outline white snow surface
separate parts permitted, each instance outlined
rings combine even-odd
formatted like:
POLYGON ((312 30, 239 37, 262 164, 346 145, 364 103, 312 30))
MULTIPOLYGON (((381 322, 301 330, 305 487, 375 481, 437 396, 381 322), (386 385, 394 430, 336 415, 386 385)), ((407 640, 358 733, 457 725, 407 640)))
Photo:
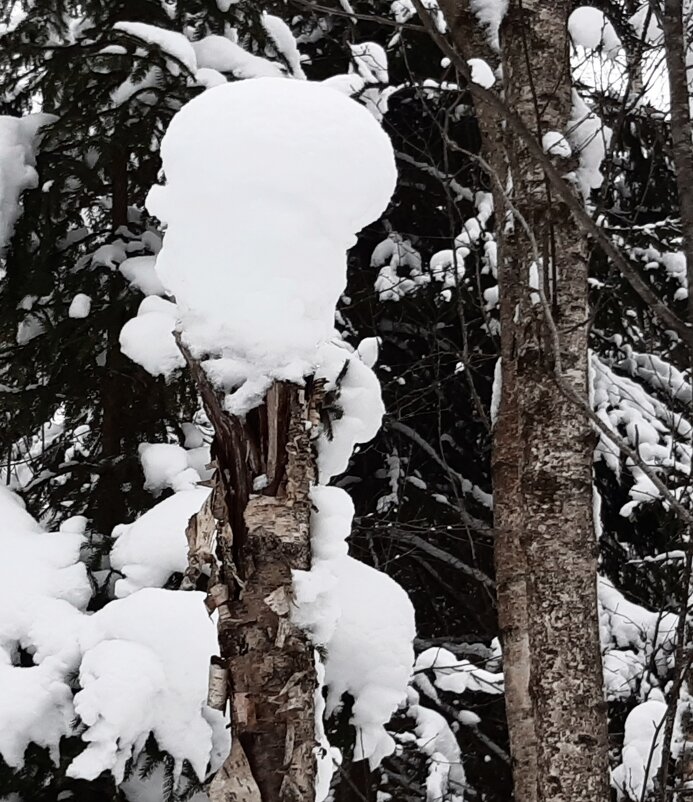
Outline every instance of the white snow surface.
POLYGON ((83 293, 77 293, 72 300, 68 312, 68 317, 78 319, 87 317, 91 311, 91 297, 83 293))
MULTIPOLYGON (((458 286, 465 276, 465 260, 474 250, 484 250, 484 261, 489 262, 492 272, 495 258, 495 246, 486 230, 493 212, 493 201, 491 193, 479 191, 472 197, 477 210, 476 215, 464 221, 462 229, 455 239, 455 249, 444 249, 434 254, 430 261, 430 275, 433 280, 440 283, 442 287, 439 297, 447 303, 452 297, 452 290, 458 286)), ((488 302, 490 293, 495 292, 493 287, 484 292, 488 302)))
MULTIPOLYGON (((154 25, 138 22, 121 21, 114 24, 113 29, 158 47, 163 51, 184 65, 189 72, 194 75, 197 69, 197 63, 195 53, 191 44, 183 34, 175 31, 171 31, 154 25)), ((177 75, 178 66, 169 64, 169 70, 177 75)))
POLYGON ((278 53, 282 55, 288 65, 292 75, 298 79, 306 79, 305 74, 301 65, 301 59, 296 40, 290 28, 284 20, 277 16, 263 12, 261 20, 266 32, 274 45, 278 53))
POLYGON ((174 776, 181 774, 183 759, 188 759, 199 778, 205 777, 210 759, 213 769, 220 765, 228 750, 228 738, 223 715, 206 706, 209 657, 217 651, 216 630, 206 612, 203 593, 145 589, 124 599, 114 601, 86 620, 80 636, 80 645, 84 655, 80 669, 80 690, 75 697, 75 711, 88 728, 82 737, 89 745, 69 766, 67 775, 92 780, 105 770, 111 771, 118 782, 122 780, 127 759, 138 754, 150 732, 154 734, 160 747, 171 754, 175 761, 174 776))
MULTIPOLYGON (((416 18, 417 12, 415 7, 411 0, 395 0, 391 3, 390 10, 398 23, 403 23, 412 18, 416 18)), ((447 27, 444 16, 438 5, 438 0, 422 0, 422 5, 426 9, 439 33, 447 33, 447 27)))
MULTIPOLYGON (((15 0, 8 3, 3 13, 3 18, 0 24, 0 34, 11 32, 27 18, 27 11, 18 0, 15 0)), ((10 802, 14 802, 14 795, 11 795, 10 802)), ((20 800, 17 794, 17 800, 20 800)))
POLYGON ((397 583, 385 574, 347 556, 337 560, 334 567, 336 582, 331 594, 332 601, 342 609, 334 631, 327 644, 326 673, 328 715, 338 704, 343 694, 349 692, 354 698, 352 721, 358 731, 354 760, 368 759, 373 767, 394 750, 394 742, 384 727, 400 704, 404 701, 413 663, 414 611, 407 594, 397 583))
POLYGON ((327 86, 348 96, 355 95, 363 91, 366 84, 361 76, 353 72, 352 73, 338 74, 322 80, 323 85, 327 86))
POLYGON ((203 67, 198 69, 195 75, 196 82, 206 88, 212 88, 216 86, 221 85, 227 82, 227 78, 219 71, 208 67, 203 67))
POLYGON ((314 696, 315 714, 315 740, 317 745, 314 749, 316 764, 315 789, 315 802, 325 802, 330 792, 330 787, 335 765, 339 765, 341 758, 341 752, 335 747, 331 747, 324 730, 324 720, 325 702, 323 693, 325 670, 320 656, 316 648, 314 652, 314 657, 316 672, 316 688, 314 696))
POLYGON ((411 689, 410 695, 415 703, 408 706, 407 715, 415 720, 416 743, 423 752, 429 756, 428 775, 426 781, 426 802, 438 802, 444 799, 454 802, 463 802, 466 779, 459 744, 446 719, 436 711, 419 704, 416 692, 411 689))
POLYGON ((642 38, 650 45, 661 45, 663 40, 663 32, 655 13, 650 13, 650 7, 648 2, 643 2, 635 13, 630 17, 628 21, 637 36, 642 38), (646 21, 648 21, 647 31, 644 30, 646 21))
POLYGON ((156 273, 155 266, 156 257, 152 255, 129 257, 119 264, 118 269, 129 283, 133 287, 141 291, 145 296, 154 295, 165 295, 165 290, 156 273))
POLYGON ((326 706, 328 715, 339 705, 342 695, 349 692, 354 698, 352 722, 358 730, 355 760, 368 758, 373 767, 394 750, 394 742, 384 726, 405 698, 414 660, 412 643, 415 633, 413 608, 404 590, 388 576, 348 556, 344 540, 350 531, 354 508, 348 494, 340 488, 320 486, 312 489, 311 498, 315 508, 311 521, 313 564, 309 572, 294 571, 295 621, 310 633, 315 643, 326 647, 325 681, 328 691, 326 706))
POLYGON ((632 800, 641 800, 651 793, 661 764, 664 731, 663 720, 667 710, 667 706, 664 701, 648 700, 636 706, 627 716, 625 726, 624 743, 621 755, 621 763, 612 771, 612 784, 622 794, 632 800))
POLYGON ((199 511, 210 492, 208 488, 202 487, 180 491, 158 503, 131 524, 120 524, 113 529, 113 536, 117 538, 111 553, 111 566, 125 575, 116 581, 115 588, 116 597, 125 597, 143 588, 162 587, 173 572, 183 572, 187 566, 187 543, 185 532, 190 517, 199 511))
POLYGON ((416 660, 415 669, 417 673, 428 669, 433 672, 435 686, 441 690, 461 694, 468 690, 472 691, 496 694, 502 693, 504 688, 504 677, 502 673, 493 673, 475 665, 465 659, 460 659, 447 649, 440 647, 431 647, 418 655, 416 660))
POLYGON ((494 50, 499 50, 499 31, 502 20, 507 10, 508 0, 470 0, 471 9, 477 18, 480 24, 485 28, 488 42, 494 50))
POLYGON ((356 350, 361 362, 369 368, 373 368, 377 362, 379 351, 380 341, 380 337, 367 337, 360 341, 356 350))
POLYGON ((629 601, 606 578, 599 578, 598 588, 600 627, 600 637, 604 654, 604 672, 606 693, 609 698, 624 698, 630 695, 630 689, 653 669, 659 677, 665 677, 673 668, 678 616, 674 613, 662 611, 655 612, 629 601))
MULTIPOLYGON (((654 395, 649 393, 641 384, 617 373, 593 355, 590 361, 590 377, 595 411, 606 426, 626 439, 652 471, 674 473, 685 477, 690 474, 691 458, 691 434, 693 428, 688 420, 654 395)), ((627 517, 641 505, 660 500, 660 492, 645 472, 629 460, 625 464, 635 481, 629 491, 630 501, 621 508, 621 515, 627 517)), ((657 370, 653 375, 646 369, 656 364, 644 358, 636 374, 655 387, 666 387, 669 381, 673 384, 672 392, 686 393, 686 387, 678 384, 682 377, 667 373, 665 364, 657 363, 657 370)), ((617 446, 602 435, 595 456, 603 460, 619 479, 621 472, 621 459, 617 446)), ((625 362, 624 366, 632 370, 638 363, 625 362)))
MULTIPOLYGON (((396 175, 391 143, 373 117, 361 105, 320 83, 269 78, 231 83, 210 89, 184 106, 172 121, 161 145, 166 185, 152 188, 147 201, 149 210, 168 225, 162 250, 157 259, 157 272, 166 290, 176 298, 182 337, 196 356, 227 360, 215 373, 220 388, 230 393, 248 380, 250 385, 240 392, 245 400, 230 407, 238 415, 258 401, 272 376, 296 381, 316 367, 319 346, 334 335, 334 309, 345 284, 346 250, 355 242, 355 233, 382 213, 393 191, 396 175)), ((144 365, 137 342, 145 332, 129 331, 123 329, 123 350, 144 365)))
POLYGON ((121 239, 117 239, 112 242, 102 245, 93 252, 91 256, 91 266, 96 267, 101 266, 113 269, 123 261, 127 256, 126 243, 121 239))
POLYGON ((126 322, 120 333, 120 346, 123 353, 154 376, 161 375, 168 378, 185 365, 185 361, 176 342, 173 334, 177 319, 177 308, 175 304, 157 296, 153 295, 144 299, 140 305, 137 316, 126 322))
POLYGON ((71 734, 74 716, 72 697, 67 675, 79 664, 79 650, 76 644, 76 630, 83 617, 82 612, 92 593, 84 566, 78 562, 82 536, 68 533, 45 533, 24 510, 19 498, 4 487, 0 489, 0 511, 4 525, 0 529, 0 549, 4 557, 0 562, 0 725, 0 755, 12 768, 23 765, 24 751, 30 742, 49 748, 53 760, 57 762, 59 738, 71 734), (32 654, 35 665, 26 668, 14 663, 20 647, 32 654))
POLYGON ((495 82, 495 76, 492 69, 485 60, 478 58, 473 58, 468 60, 468 65, 471 71, 471 81, 487 89, 491 88, 495 82))
POLYGON ((580 6, 573 11, 568 20, 568 30, 574 44, 589 50, 594 50, 598 48, 603 48, 605 55, 611 59, 615 58, 622 46, 621 42, 612 24, 600 9, 588 6, 580 6))
POLYGON ((560 132, 556 131, 547 131, 542 138, 542 147, 545 153, 551 156, 555 156, 563 158, 569 158, 572 154, 572 150, 568 142, 560 132))
POLYGON ((48 748, 54 761, 58 760, 58 745, 63 736, 80 734, 87 748, 67 767, 69 776, 91 780, 107 769, 120 781, 127 758, 137 754, 153 731, 160 746, 174 755, 176 772, 187 758, 201 779, 206 775, 208 763, 217 768, 228 751, 228 735, 222 715, 206 707, 208 663, 217 646, 215 629, 203 605, 203 594, 145 589, 89 615, 84 611, 93 592, 84 565, 79 559, 84 521, 76 518, 58 533, 45 532, 24 509, 16 495, 0 487, 0 549, 3 555, 0 571, 0 755, 12 767, 22 766, 26 746, 32 742, 48 748), (31 654, 34 666, 21 667, 17 659, 19 647, 31 654), (71 676, 78 670, 80 690, 73 696, 71 676), (72 726, 78 716, 85 729, 72 726))
POLYGON ((689 403, 693 400, 693 392, 691 386, 690 379, 673 365, 667 362, 655 354, 635 352, 629 345, 623 345, 620 350, 625 353, 625 357, 618 366, 628 371, 632 376, 640 378, 653 388, 665 392, 670 398, 689 403))
POLYGON ((12 234, 16 222, 21 213, 20 195, 27 189, 35 188, 38 184, 38 176, 35 169, 36 161, 36 150, 41 138, 39 128, 57 119, 52 114, 36 113, 22 117, 0 116, 0 251, 6 247, 12 234))
POLYGON ((572 90, 572 109, 566 137, 573 151, 579 155, 579 165, 576 171, 576 177, 577 183, 584 197, 588 198, 591 190, 601 187, 603 177, 600 168, 611 138, 611 129, 603 123, 595 112, 591 111, 575 90, 572 90))
POLYGON ((387 84, 389 80, 387 54, 382 46, 374 42, 365 42, 350 45, 351 56, 353 61, 353 66, 349 65, 363 80, 365 84, 387 84))
POLYGON ((490 408, 490 414, 491 424, 495 425, 499 413, 502 394, 502 359, 500 356, 496 362, 494 368, 494 374, 492 388, 492 394, 490 408))
POLYGON ((283 77, 283 72, 277 64, 259 56, 249 53, 236 43, 221 35, 211 34, 191 44, 196 57, 198 68, 212 69, 220 73, 229 73, 238 79, 242 79, 266 77, 283 77))
POLYGON ((202 477, 196 469, 197 463, 194 453, 176 444, 160 443, 142 443, 138 448, 140 459, 145 477, 145 483, 144 487, 155 495, 168 488, 178 491, 193 489, 202 477))
MULTIPOLYGON (((431 274, 422 270, 422 259, 419 251, 415 249, 410 240, 404 238, 395 232, 391 232, 388 237, 376 246, 371 257, 371 266, 380 268, 374 286, 380 301, 398 301, 422 287, 430 283, 431 274)), ((434 272, 433 263, 430 272, 434 272)))
POLYGON ((338 389, 337 403, 341 410, 341 416, 332 421, 331 432, 321 431, 318 441, 317 465, 320 482, 325 483, 346 470, 355 445, 369 441, 378 433, 385 410, 382 400, 380 384, 373 370, 362 360, 358 351, 350 352, 342 341, 333 341, 322 346, 319 352, 316 378, 325 380, 325 390, 329 392, 337 389, 337 378, 343 373, 338 389))
MULTIPOLYGON (((156 95, 145 90, 158 88, 161 84, 163 79, 162 69, 157 66, 151 66, 142 77, 135 80, 129 77, 124 82, 114 89, 111 95, 112 104, 117 107, 126 103, 135 96, 140 104, 151 105, 156 102, 156 95)), ((180 72, 177 62, 168 61, 169 70, 176 75, 180 72)))

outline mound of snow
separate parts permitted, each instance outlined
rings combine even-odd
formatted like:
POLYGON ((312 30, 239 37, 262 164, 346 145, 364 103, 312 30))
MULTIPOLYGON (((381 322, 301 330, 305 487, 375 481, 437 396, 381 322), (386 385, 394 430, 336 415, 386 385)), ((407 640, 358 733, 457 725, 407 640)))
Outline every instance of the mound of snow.
POLYGON ((354 234, 381 214, 392 194, 396 175, 391 143, 372 116, 358 103, 319 83, 270 78, 232 83, 210 89, 187 104, 175 115, 161 144, 166 185, 152 188, 147 201, 148 209, 168 225, 163 248, 157 259, 157 271, 165 288, 177 299, 184 338, 196 353, 220 354, 225 349, 256 368, 275 373, 297 361, 309 369, 315 360, 317 346, 333 334, 335 305, 346 284, 346 251, 354 242, 354 234))

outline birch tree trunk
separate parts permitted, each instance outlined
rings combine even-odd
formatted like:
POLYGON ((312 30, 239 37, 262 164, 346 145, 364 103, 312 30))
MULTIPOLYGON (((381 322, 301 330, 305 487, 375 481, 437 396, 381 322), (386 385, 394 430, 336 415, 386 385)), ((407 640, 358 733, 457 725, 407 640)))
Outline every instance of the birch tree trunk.
POLYGON ((221 710, 230 699, 233 743, 231 753, 209 788, 210 802, 304 802, 315 798, 315 702, 316 680, 313 648, 303 632, 291 623, 292 569, 310 569, 310 486, 316 478, 309 422, 317 420, 322 391, 314 386, 303 387, 276 381, 268 392, 263 405, 249 413, 244 422, 227 414, 200 367, 182 347, 215 431, 213 450, 216 469, 211 499, 189 525, 190 567, 186 579, 188 588, 198 583, 205 563, 211 566, 207 604, 217 610, 220 656, 210 668, 210 704, 221 710), (253 494, 253 480, 260 476, 264 487, 253 494))
MULTIPOLYGON (((597 802, 609 799, 606 720, 598 624, 596 547, 592 513, 592 464, 595 441, 588 420, 563 396, 555 374, 570 382, 581 397, 588 398, 588 345, 587 246, 566 205, 552 194, 542 170, 538 168, 519 138, 509 138, 506 145, 513 181, 513 197, 519 213, 515 221, 513 250, 523 292, 513 320, 503 320, 505 341, 512 340, 516 362, 515 386, 503 391, 509 393, 503 412, 510 402, 519 413, 519 440, 522 450, 519 478, 521 503, 520 538, 526 562, 531 695, 536 732, 539 801, 546 802, 597 802), (546 307, 530 291, 532 263, 546 300, 546 307), (524 232, 521 219, 532 234, 524 232)), ((506 100, 541 141, 547 131, 568 131, 572 105, 567 20, 571 5, 563 0, 511 0, 501 31, 506 100)), ((560 168, 566 172, 577 166, 567 160, 560 168)), ((508 428, 516 432, 514 420, 508 428)))

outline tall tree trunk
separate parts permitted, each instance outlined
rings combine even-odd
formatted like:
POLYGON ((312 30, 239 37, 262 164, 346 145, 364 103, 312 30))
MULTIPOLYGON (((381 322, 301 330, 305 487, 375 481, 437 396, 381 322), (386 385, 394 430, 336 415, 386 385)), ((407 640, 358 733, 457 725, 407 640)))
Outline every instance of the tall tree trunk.
MULTIPOLYGON (((532 763, 519 760, 516 751, 523 738, 518 722, 525 724, 527 738, 536 737, 537 799, 541 802, 599 802, 608 799, 606 709, 603 692, 596 589, 596 548, 592 515, 592 459, 594 440, 588 421, 562 396, 561 383, 566 380, 586 401, 588 392, 587 311, 587 253, 569 209, 584 223, 584 213, 578 200, 558 184, 557 198, 551 197, 551 186, 537 158, 544 132, 567 131, 572 104, 567 19, 571 4, 564 0, 511 0, 501 28, 504 96, 502 100, 485 91, 472 91, 494 115, 477 115, 487 143, 496 143, 497 115, 517 122, 506 127, 505 151, 512 178, 514 230, 506 237, 505 220, 497 216, 497 229, 503 250, 500 272, 503 318, 503 395, 494 448, 507 447, 508 452, 494 455, 496 520, 501 532, 496 547, 502 589, 499 598, 499 614, 508 644, 514 644, 514 652, 504 654, 504 668, 513 674, 507 703, 517 792, 532 799, 532 763), (548 304, 536 307, 529 289, 533 263, 548 304), (526 573, 526 616, 520 611, 513 621, 513 591, 524 601, 523 569, 526 573), (529 687, 532 715, 526 710, 527 645, 529 649, 529 687), (518 137, 516 128, 534 133, 534 138, 518 137)), ((469 3, 442 3, 458 51, 454 54, 433 27, 421 0, 412 0, 428 30, 465 76, 469 75, 467 46, 475 43, 454 30, 460 19, 469 18, 469 3)), ((577 165, 566 162, 557 167, 564 174, 577 165)), ((555 182, 558 171, 553 165, 547 168, 555 182)))
MULTIPOLYGON (((512 339, 516 358, 515 386, 510 388, 513 417, 519 413, 519 440, 522 450, 519 479, 520 493, 519 531, 526 562, 531 694, 537 741, 538 799, 543 802, 597 802, 609 799, 606 719, 598 626, 596 547, 592 514, 592 467, 594 440, 588 420, 565 399, 554 374, 559 372, 585 400, 588 396, 588 316, 586 244, 564 203, 551 195, 548 183, 519 138, 509 138, 506 145, 513 179, 513 201, 533 237, 527 236, 519 219, 515 219, 513 268, 524 292, 513 320, 503 320, 505 341, 512 339), (548 302, 544 308, 529 291, 532 262, 548 302), (553 331, 548 314, 552 314, 557 329, 553 331)), ((511 0, 501 31, 506 99, 540 140, 547 131, 568 131, 572 104, 567 19, 571 4, 562 0, 511 0)), ((515 432, 515 420, 505 426, 515 432)))
POLYGON ((264 404, 242 421, 227 414, 200 366, 182 346, 215 433, 213 448, 216 470, 212 497, 189 527, 191 568, 188 587, 200 578, 200 540, 210 546, 216 533, 216 562, 208 589, 209 604, 219 611, 218 627, 220 654, 211 671, 210 704, 222 710, 228 697, 232 714, 233 750, 208 791, 212 802, 303 802, 315 797, 315 706, 316 677, 313 648, 304 633, 291 623, 292 569, 310 569, 310 487, 316 476, 309 422, 317 420, 322 393, 315 385, 304 388, 278 381, 268 391, 264 404), (253 494, 253 480, 264 476, 264 488, 253 494))
MULTIPOLYGON (((683 239, 683 249, 686 257, 688 286, 693 288, 693 128, 691 124, 686 53, 687 47, 682 0, 664 0, 663 12, 661 16, 670 100, 672 155, 674 161, 683 239)), ((688 323, 693 322, 693 292, 688 293, 688 323)))
POLYGON ((493 436, 494 544, 499 628, 503 653, 506 710, 513 767, 514 799, 518 802, 536 802, 538 789, 536 728, 530 690, 530 653, 528 607, 527 562, 521 538, 523 527, 523 500, 521 490, 522 445, 521 418, 518 393, 517 356, 514 329, 514 317, 519 299, 517 275, 513 275, 513 269, 518 266, 509 253, 510 248, 503 248, 499 273, 499 287, 501 327, 501 399, 493 436))
MULTIPOLYGON (((689 326, 693 326, 693 127, 691 123, 689 81, 686 55, 688 46, 685 13, 681 0, 664 0, 661 17, 670 101, 672 153, 675 171, 688 283, 687 320, 689 326)), ((684 620, 690 591, 692 555, 689 550, 684 570, 680 614, 682 618, 677 632, 676 677, 665 722, 663 736, 662 762, 658 778, 659 798, 663 800, 670 798, 669 776, 671 749, 680 690, 677 673, 685 671, 685 680, 689 694, 693 688, 693 670, 689 657, 691 630, 684 620)), ((693 715, 689 707, 681 717, 684 745, 677 769, 679 785, 684 790, 682 797, 693 795, 693 715)), ((689 366, 693 369, 693 349, 689 349, 689 366)))
MULTIPOLYGON (((488 105, 480 104, 475 108, 481 134, 482 156, 490 169, 498 245, 498 274, 501 328, 501 378, 502 390, 499 413, 493 434, 493 470, 496 594, 499 630, 503 653, 506 713, 513 768, 514 802, 537 802, 537 763, 535 725, 529 688, 530 670, 529 635, 527 613, 526 561, 520 538, 522 527, 522 503, 520 481, 522 454, 520 431, 520 414, 517 395, 517 358, 514 319, 521 295, 520 277, 512 240, 503 236, 507 207, 504 197, 508 168, 504 147, 501 118, 488 105)), ((444 14, 456 50, 465 58, 482 58, 494 68, 498 66, 499 56, 488 44, 488 39, 471 10, 467 0, 440 0, 440 7, 444 14)))

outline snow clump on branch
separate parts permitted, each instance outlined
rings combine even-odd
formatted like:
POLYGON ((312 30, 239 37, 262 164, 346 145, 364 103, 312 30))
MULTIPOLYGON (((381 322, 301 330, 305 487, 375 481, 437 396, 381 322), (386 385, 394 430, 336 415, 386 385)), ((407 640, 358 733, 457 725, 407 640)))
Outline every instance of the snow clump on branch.
MULTIPOLYGON (((207 664, 217 649, 215 627, 206 613, 201 592, 179 593, 145 585, 163 581, 162 576, 137 576, 136 586, 123 588, 118 595, 126 596, 91 614, 86 610, 93 591, 84 565, 79 559, 84 538, 80 531, 46 532, 23 508, 20 499, 8 490, 0 487, 0 512, 4 525, 0 531, 0 544, 4 557, 0 566, 0 758, 13 768, 22 766, 29 743, 48 748, 53 763, 59 763, 61 738, 78 736, 85 746, 66 769, 68 777, 91 780, 108 770, 120 784, 129 758, 137 759, 151 733, 174 760, 174 778, 179 777, 186 759, 200 780, 220 766, 230 746, 224 716, 206 705, 207 664), (31 657, 31 666, 22 661, 22 652, 31 657)), ((73 521, 81 531, 84 522, 73 521)), ((142 522, 139 534, 147 534, 142 522)))
POLYGON ((157 260, 157 274, 177 302, 183 341, 196 357, 224 358, 223 370, 214 372, 219 388, 228 391, 254 375, 298 381, 315 366, 319 346, 334 336, 334 309, 346 283, 346 251, 355 243, 355 234, 384 210, 394 187, 396 174, 392 148, 386 135, 363 107, 328 87, 308 82, 269 78, 214 87, 191 101, 174 117, 161 145, 166 184, 151 189, 147 208, 167 224, 166 240, 157 260))

